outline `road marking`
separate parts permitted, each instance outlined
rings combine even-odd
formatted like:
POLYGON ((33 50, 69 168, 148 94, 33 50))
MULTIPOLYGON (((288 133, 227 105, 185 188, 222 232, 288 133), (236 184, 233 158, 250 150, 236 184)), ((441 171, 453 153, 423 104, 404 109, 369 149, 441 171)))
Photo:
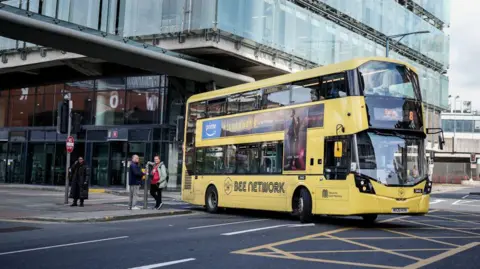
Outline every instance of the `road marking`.
POLYGON ((446 200, 442 200, 438 199, 437 200, 430 202, 430 204, 434 204, 439 203, 444 201, 446 200))
POLYGON ((228 236, 253 232, 270 229, 280 228, 281 227, 285 227, 289 225, 287 224, 285 225, 280 225, 270 226, 258 228, 251 229, 238 231, 234 232, 220 234, 223 235, 228 236))
POLYGON ((405 267, 405 268, 412 269, 420 268, 425 266, 439 261, 443 259, 447 258, 464 251, 475 247, 480 245, 480 243, 479 242, 475 242, 450 250, 435 256, 423 260, 411 265, 405 267))
MULTIPOLYGON (((355 250, 324 250, 302 251, 289 251, 289 253, 294 254, 322 254, 327 253, 325 254, 332 253, 361 253, 378 252, 382 252, 382 250, 366 249, 357 249, 355 250)), ((389 251, 402 252, 411 252, 442 251, 450 250, 453 248, 434 248, 430 249, 388 249, 389 251)), ((273 252, 260 252, 263 254, 276 254, 273 252)))
POLYGON ((470 195, 465 195, 465 196, 461 198, 464 199, 468 197, 470 195))
MULTIPOLYGON (((461 233, 469 234, 477 236, 480 236, 480 234, 478 233, 471 232, 464 230, 459 229, 461 228, 454 228, 442 226, 435 225, 424 223, 419 222, 410 220, 401 220, 404 222, 412 223, 420 225, 432 227, 441 229, 445 230, 449 230, 454 231, 461 233)), ((470 228, 464 228, 467 229, 472 229, 470 228)), ((474 229, 473 227, 472 231, 474 229)))
POLYGON ((415 239, 419 240, 423 240, 441 244, 448 245, 454 247, 459 247, 459 245, 441 241, 429 238, 419 236, 404 232, 395 231, 390 229, 381 229, 388 232, 405 236, 415 239))
POLYGON ((293 228, 296 227, 310 227, 315 226, 315 223, 310 223, 306 224, 302 224, 290 225, 288 226, 293 228))
POLYGON ((375 250, 393 255, 399 256, 401 257, 410 259, 418 261, 422 260, 422 259, 409 255, 404 254, 400 253, 396 253, 396 252, 385 249, 384 249, 366 244, 350 240, 335 236, 331 235, 326 235, 327 237, 341 241, 351 244, 360 246, 366 248, 370 249, 375 250))
POLYGON ((85 244, 101 242, 115 240, 128 238, 128 236, 121 236, 119 237, 107 238, 103 239, 93 240, 80 242, 65 244, 50 246, 35 248, 20 250, 1 253, 0 252, 0 256, 13 254, 41 250, 57 248, 72 246, 85 244))
POLYGON ((435 216, 431 215, 433 216, 428 216, 432 218, 437 218, 443 220, 448 220, 454 222, 473 223, 471 224, 480 224, 480 222, 476 221, 465 220, 450 218, 439 216, 435 216))
POLYGON ((473 202, 477 201, 478 200, 458 200, 453 203, 451 204, 454 205, 462 205, 473 202))
POLYGON ((233 232, 220 234, 223 235, 227 236, 241 234, 245 233, 254 232, 262 230, 273 229, 283 227, 293 228, 304 227, 311 227, 316 225, 314 223, 311 223, 307 224, 287 224, 271 226, 258 228, 251 229, 233 232))
POLYGON ((187 258, 189 259, 185 259, 173 261, 161 263, 149 265, 139 267, 129 268, 132 269, 150 269, 163 267, 176 264, 183 263, 196 260, 195 258, 187 258))
POLYGON ((231 225, 246 223, 258 222, 268 220, 266 219, 256 219, 258 220, 253 220, 243 221, 235 222, 225 223, 209 225, 193 227, 188 228, 189 230, 198 229, 208 228, 215 227, 231 225))
MULTIPOLYGON (((308 235, 301 237, 294 238, 267 244, 249 248, 245 249, 243 249, 231 252, 233 254, 235 254, 254 255, 253 251, 257 251, 265 248, 278 246, 281 245, 292 243, 304 240, 308 240, 317 237, 325 236, 331 234, 333 234, 354 229, 356 227, 344 227, 346 228, 341 228, 320 233, 308 235)), ((408 216, 398 216, 400 217, 395 217, 381 221, 377 222, 380 223, 385 223, 410 217, 408 216)))

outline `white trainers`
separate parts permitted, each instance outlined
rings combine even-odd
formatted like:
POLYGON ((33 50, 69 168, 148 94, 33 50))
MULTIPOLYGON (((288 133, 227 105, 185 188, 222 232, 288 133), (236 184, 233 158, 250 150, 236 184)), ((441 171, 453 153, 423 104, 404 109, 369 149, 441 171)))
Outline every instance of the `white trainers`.
POLYGON ((140 210, 141 208, 137 206, 135 206, 131 209, 134 210, 140 210))
POLYGON ((155 209, 160 210, 163 205, 163 203, 162 203, 155 209))

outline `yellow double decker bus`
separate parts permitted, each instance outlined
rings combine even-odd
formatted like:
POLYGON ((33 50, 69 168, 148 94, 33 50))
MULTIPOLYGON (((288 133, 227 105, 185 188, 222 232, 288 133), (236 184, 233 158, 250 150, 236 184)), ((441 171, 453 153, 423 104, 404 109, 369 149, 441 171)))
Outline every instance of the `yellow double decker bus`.
MULTIPOLYGON (((187 102, 182 183, 182 200, 191 204, 205 206, 208 212, 215 212, 220 208, 238 208, 290 212, 298 216, 302 222, 309 222, 314 214, 351 216, 361 216, 367 221, 375 221, 379 214, 426 214, 429 209, 429 199, 432 183, 428 176, 425 141, 427 130, 424 124, 422 98, 416 71, 407 64, 387 58, 361 58, 348 61, 191 96, 187 102)), ((438 130, 440 142, 443 146, 443 132, 438 130)))

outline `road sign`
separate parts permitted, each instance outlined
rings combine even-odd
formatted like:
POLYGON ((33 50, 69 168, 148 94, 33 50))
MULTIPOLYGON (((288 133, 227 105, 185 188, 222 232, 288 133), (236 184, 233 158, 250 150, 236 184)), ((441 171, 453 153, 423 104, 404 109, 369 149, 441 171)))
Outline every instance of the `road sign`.
POLYGON ((68 153, 72 153, 74 148, 74 138, 71 136, 69 136, 66 141, 66 149, 68 153))

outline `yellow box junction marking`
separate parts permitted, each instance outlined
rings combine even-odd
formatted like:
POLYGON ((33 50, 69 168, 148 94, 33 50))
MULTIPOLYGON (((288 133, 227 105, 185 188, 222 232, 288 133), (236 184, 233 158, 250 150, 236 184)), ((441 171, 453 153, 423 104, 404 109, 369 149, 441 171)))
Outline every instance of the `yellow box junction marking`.
MULTIPOLYGON (((465 245, 460 245, 442 241, 442 239, 480 239, 480 233, 476 233, 468 230, 479 230, 480 227, 474 227, 470 228, 464 227, 460 228, 435 225, 422 222, 423 220, 414 221, 408 216, 402 216, 381 221, 378 223, 385 223, 395 221, 419 225, 420 227, 377 228, 369 229, 370 231, 375 230, 383 231, 389 233, 398 235, 400 236, 362 237, 341 237, 335 235, 346 231, 364 229, 355 227, 347 227, 324 232, 300 237, 281 241, 241 250, 233 251, 232 254, 236 254, 251 255, 272 258, 277 258, 312 262, 347 265, 352 266, 378 268, 409 268, 407 269, 419 268, 442 260, 469 249, 480 246, 480 242, 472 242, 465 245), (360 263, 347 261, 307 257, 299 256, 303 254, 328 254, 331 253, 383 253, 398 256, 415 262, 404 267, 393 266, 367 263, 360 263), (301 241, 315 241, 313 240, 323 241, 334 240, 366 248, 355 250, 308 250, 286 251, 277 247, 301 241), (409 239, 427 241, 444 246, 439 248, 386 249, 354 241, 355 240, 398 240, 409 239), (412 230, 444 230, 453 231, 464 234, 466 236, 428 236, 424 237, 415 235, 404 231, 405 229, 412 230), (440 254, 424 259, 406 254, 401 252, 432 252, 435 251, 443 251, 440 254)), ((445 215, 426 215, 426 217, 451 222, 470 224, 479 224, 474 220, 464 220, 452 218, 455 216, 462 217, 467 216, 476 217, 480 217, 480 215, 470 214, 465 214, 451 211, 448 217, 445 215)))

